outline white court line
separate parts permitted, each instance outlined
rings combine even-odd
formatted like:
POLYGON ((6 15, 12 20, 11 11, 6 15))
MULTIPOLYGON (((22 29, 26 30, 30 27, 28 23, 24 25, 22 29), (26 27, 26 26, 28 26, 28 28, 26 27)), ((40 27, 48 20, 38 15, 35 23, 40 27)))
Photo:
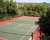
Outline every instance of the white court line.
POLYGON ((31 28, 31 30, 27 32, 20 40, 22 40, 25 36, 26 35, 30 32, 32 32, 30 31, 35 27, 31 28))
POLYGON ((12 29, 21 30, 19 31, 23 30, 21 31, 27 31, 29 30, 21 29, 14 28, 12 29))
POLYGON ((30 37, 29 40, 32 40, 32 37, 30 37))
POLYGON ((30 31, 34 28, 36 27, 34 27, 32 28, 31 29, 31 30, 26 33, 20 40, 22 40, 25 36, 26 35, 30 32, 32 32, 30 31))

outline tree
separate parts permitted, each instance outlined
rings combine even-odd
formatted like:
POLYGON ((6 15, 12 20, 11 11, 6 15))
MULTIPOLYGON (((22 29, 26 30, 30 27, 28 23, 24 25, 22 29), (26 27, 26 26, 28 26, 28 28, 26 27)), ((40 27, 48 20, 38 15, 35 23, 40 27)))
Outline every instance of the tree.
POLYGON ((47 15, 42 15, 39 20, 38 23, 41 31, 47 35, 50 36, 50 8, 46 9, 48 10, 46 14, 47 15))
POLYGON ((4 16, 5 8, 4 4, 4 0, 0 0, 0 21, 4 16))
POLYGON ((7 12, 9 16, 14 16, 18 14, 17 12, 17 8, 16 3, 11 0, 10 3, 8 0, 7 3, 8 1, 7 6, 7 12), (8 4, 9 4, 9 5, 8 6, 8 4))
POLYGON ((17 7, 16 2, 13 2, 13 0, 8 1, 10 0, 7 0, 3 1, 5 0, 0 0, 0 20, 6 20, 10 18, 15 17, 18 15, 18 11, 17 7))

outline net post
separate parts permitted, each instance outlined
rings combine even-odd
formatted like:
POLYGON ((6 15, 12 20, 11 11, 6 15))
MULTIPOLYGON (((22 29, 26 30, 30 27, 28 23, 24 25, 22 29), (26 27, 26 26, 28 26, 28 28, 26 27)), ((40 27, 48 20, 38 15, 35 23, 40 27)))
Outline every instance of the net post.
POLYGON ((30 40, 33 40, 33 31, 31 37, 32 39, 30 40))

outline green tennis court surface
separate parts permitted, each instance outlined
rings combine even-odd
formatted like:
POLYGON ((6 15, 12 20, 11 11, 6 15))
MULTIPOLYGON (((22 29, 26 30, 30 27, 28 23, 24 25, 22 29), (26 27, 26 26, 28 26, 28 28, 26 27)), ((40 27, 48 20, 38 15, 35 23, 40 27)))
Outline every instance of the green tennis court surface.
POLYGON ((4 25, 0 26, 0 37, 5 38, 8 40, 30 40, 30 38, 32 34, 31 35, 32 31, 34 34, 37 29, 38 27, 39 26, 34 23, 39 20, 37 19, 39 18, 22 18, 22 19, 14 21, 15 22, 10 22, 4 25))

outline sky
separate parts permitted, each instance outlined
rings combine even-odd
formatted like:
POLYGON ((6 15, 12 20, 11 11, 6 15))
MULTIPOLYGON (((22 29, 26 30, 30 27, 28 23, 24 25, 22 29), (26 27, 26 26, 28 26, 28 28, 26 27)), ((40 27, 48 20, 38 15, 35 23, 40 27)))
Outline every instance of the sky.
POLYGON ((31 3, 29 2, 34 3, 40 3, 45 2, 50 3, 50 0, 16 0, 16 2, 24 2, 31 3))

